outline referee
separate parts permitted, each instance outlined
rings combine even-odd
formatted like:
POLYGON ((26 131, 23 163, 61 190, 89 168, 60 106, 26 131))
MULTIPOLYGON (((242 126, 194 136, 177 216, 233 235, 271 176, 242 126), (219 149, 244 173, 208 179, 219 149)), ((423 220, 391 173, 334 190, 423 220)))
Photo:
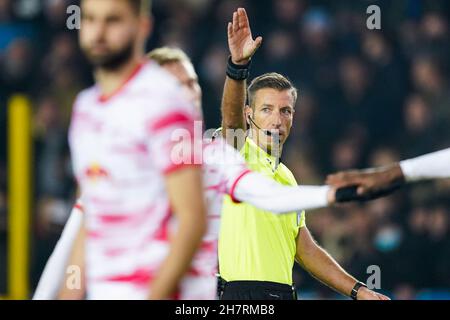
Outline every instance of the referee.
MULTIPOLYGON (((224 201, 219 242, 219 270, 222 281, 221 299, 244 300, 268 300, 272 299, 293 300, 297 299, 292 280, 292 270, 295 260, 314 277, 338 292, 354 299, 385 300, 389 298, 370 290, 363 284, 345 272, 331 256, 314 241, 305 224, 305 213, 294 212, 281 216, 276 216, 245 203, 238 203, 228 195, 224 201)), ((231 56, 229 60, 222 104, 222 122, 223 134, 227 141, 239 149, 250 168, 284 185, 297 185, 294 177, 288 168, 279 161, 284 143, 290 132, 298 92, 288 79, 277 73, 265 74, 254 79, 248 89, 249 106, 245 106, 246 92, 246 79, 248 75, 250 59, 261 43, 263 38, 253 40, 247 16, 244 9, 240 8, 233 14, 233 21, 228 24, 228 40, 231 56), (250 129, 248 135, 241 139, 235 136, 247 129, 248 124, 250 129)))

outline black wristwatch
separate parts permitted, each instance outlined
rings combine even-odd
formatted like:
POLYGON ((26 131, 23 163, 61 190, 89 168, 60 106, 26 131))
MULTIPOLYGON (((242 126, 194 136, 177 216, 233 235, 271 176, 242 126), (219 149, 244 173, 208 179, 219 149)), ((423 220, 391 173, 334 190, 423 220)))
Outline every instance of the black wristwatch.
POLYGON ((251 59, 247 64, 243 65, 238 65, 232 62, 231 56, 229 56, 227 66, 226 72, 227 76, 234 80, 240 81, 245 80, 249 77, 249 71, 251 63, 251 59))
POLYGON ((357 300, 357 294, 359 290, 361 287, 365 287, 367 288, 366 284, 363 283, 358 281, 354 286, 351 292, 350 296, 353 300, 357 300))

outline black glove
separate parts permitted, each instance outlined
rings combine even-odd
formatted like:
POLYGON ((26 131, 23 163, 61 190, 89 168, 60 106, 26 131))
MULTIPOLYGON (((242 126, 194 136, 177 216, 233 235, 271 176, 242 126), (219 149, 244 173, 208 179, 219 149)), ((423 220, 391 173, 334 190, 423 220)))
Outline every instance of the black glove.
POLYGON ((386 188, 378 191, 372 192, 367 193, 363 195, 358 195, 357 190, 358 186, 352 186, 339 188, 336 190, 335 199, 336 203, 343 203, 353 201, 357 201, 361 202, 368 201, 382 197, 390 194, 398 189, 402 186, 402 183, 398 183, 386 188))
POLYGON ((361 195, 360 197, 357 193, 357 187, 356 186, 352 186, 348 187, 345 187, 336 189, 335 198, 336 203, 343 203, 352 201, 361 200, 361 195))

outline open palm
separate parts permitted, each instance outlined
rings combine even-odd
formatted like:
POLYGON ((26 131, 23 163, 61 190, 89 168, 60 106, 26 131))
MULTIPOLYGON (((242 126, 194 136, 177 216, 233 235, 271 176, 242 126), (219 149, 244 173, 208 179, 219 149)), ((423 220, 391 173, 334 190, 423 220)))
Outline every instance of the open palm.
POLYGON ((243 64, 247 63, 262 43, 262 37, 257 37, 254 41, 252 36, 248 18, 245 9, 241 8, 237 8, 239 9, 233 13, 233 21, 228 23, 228 42, 231 55, 232 61, 237 64, 243 64))

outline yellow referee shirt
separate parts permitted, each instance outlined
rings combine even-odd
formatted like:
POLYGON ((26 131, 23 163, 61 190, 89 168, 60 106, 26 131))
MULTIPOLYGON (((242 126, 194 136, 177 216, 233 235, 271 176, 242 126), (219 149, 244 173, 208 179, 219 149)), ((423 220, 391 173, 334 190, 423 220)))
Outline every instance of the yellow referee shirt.
MULTIPOLYGON (((292 270, 294 263, 296 251, 296 239, 299 229, 305 225, 305 216, 304 212, 299 213, 295 212, 283 215, 278 215, 259 209, 247 203, 234 203, 228 195, 224 200, 222 212, 219 242, 219 268, 221 277, 227 281, 243 281, 247 280, 260 281, 268 281, 292 285, 292 270)), ((250 169, 260 173, 284 185, 297 185, 295 178, 289 169, 281 163, 277 167, 276 159, 257 146, 253 139, 247 138, 241 153, 250 169)))

